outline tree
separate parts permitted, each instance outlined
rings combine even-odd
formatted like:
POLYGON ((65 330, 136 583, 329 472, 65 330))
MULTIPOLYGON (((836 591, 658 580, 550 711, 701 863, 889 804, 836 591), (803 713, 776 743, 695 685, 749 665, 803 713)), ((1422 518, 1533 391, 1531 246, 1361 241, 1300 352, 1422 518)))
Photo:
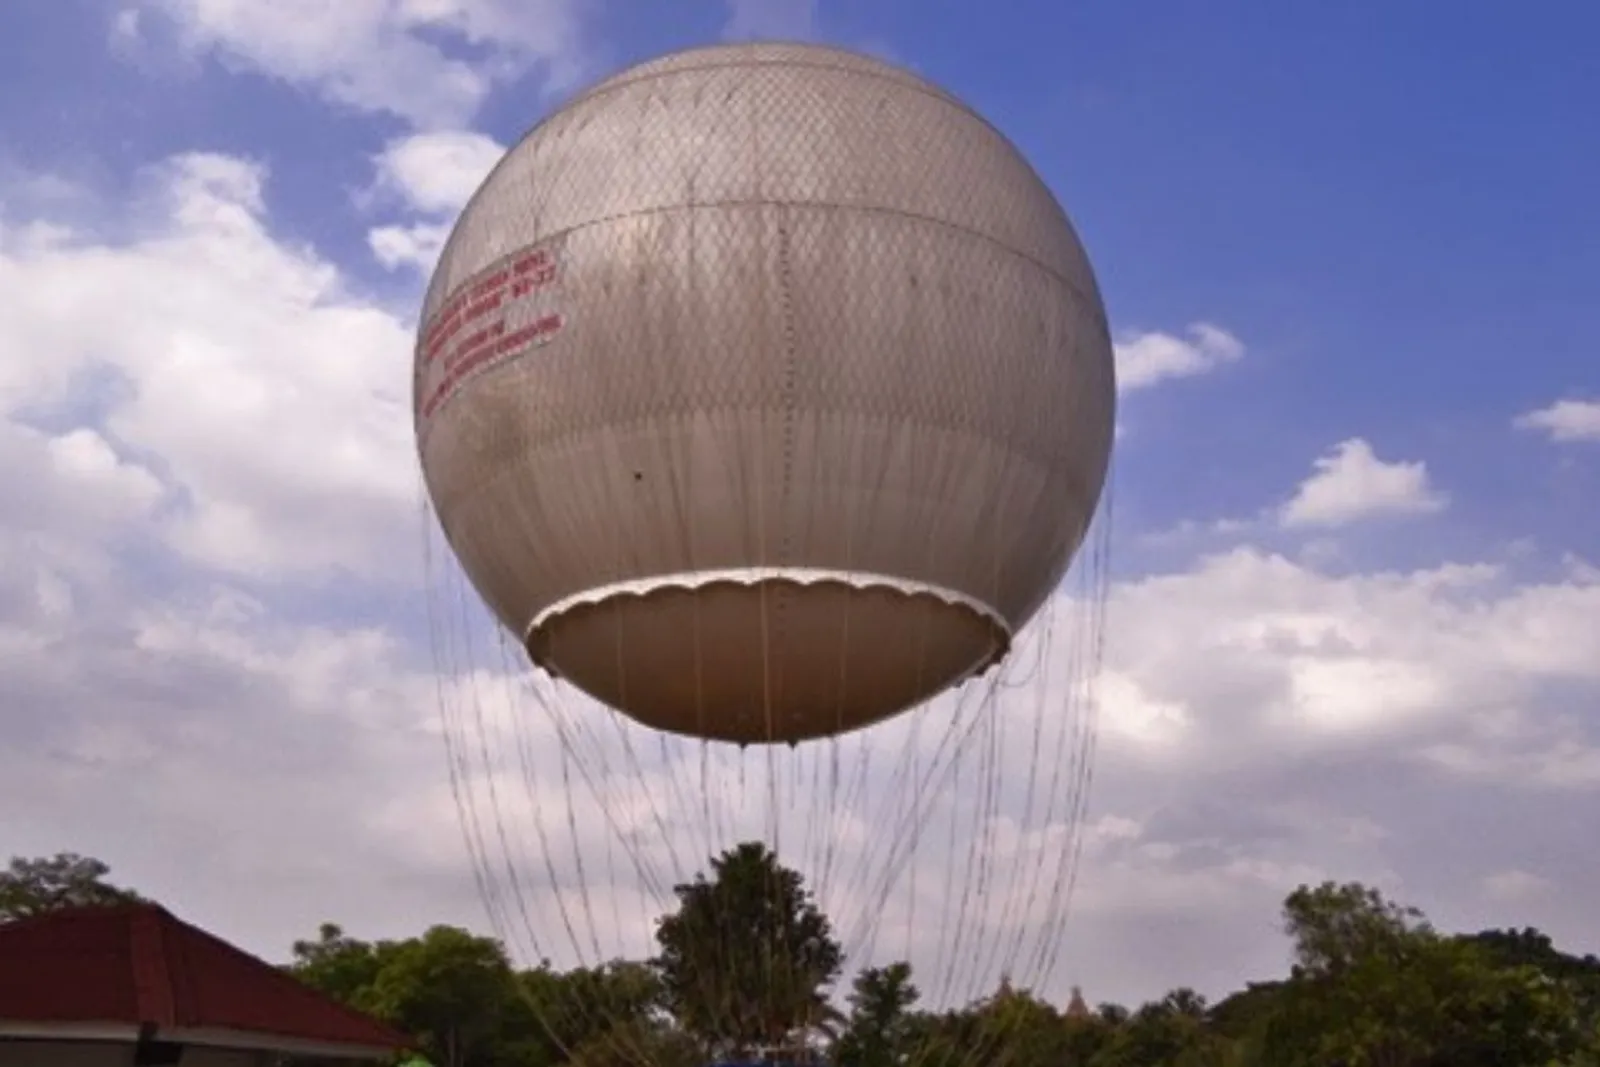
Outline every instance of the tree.
POLYGON ((681 1032, 657 1022, 632 1020, 623 1022, 594 1036, 573 1050, 569 1062, 574 1067, 699 1067, 702 1062, 699 1050, 694 1041, 681 1032))
POLYGON ((1519 930, 1488 930, 1462 938, 1480 947, 1496 965, 1504 967, 1531 966, 1545 975, 1568 984, 1579 1001, 1580 1010, 1587 1021, 1600 1028, 1600 959, 1592 954, 1579 957, 1557 950, 1548 936, 1532 927, 1519 930))
POLYGON ((712 878, 699 874, 693 882, 675 887, 679 910, 658 920, 656 935, 661 953, 652 962, 662 979, 667 1007, 680 1024, 716 1054, 743 1055, 758 1047, 790 1045, 827 1015, 826 989, 839 974, 843 955, 826 916, 815 906, 798 873, 782 866, 773 852, 760 843, 744 843, 712 859, 712 878))
POLYGON ((374 944, 348 937, 339 925, 325 922, 319 929, 319 939, 295 941, 292 947, 292 961, 288 969, 301 982, 341 1002, 360 1009, 369 1009, 373 999, 373 989, 387 955, 392 954, 394 943, 374 944))
POLYGON ((1191 988, 1181 987, 1167 993, 1160 1004, 1168 1014, 1200 1021, 1207 1017, 1208 1009, 1206 998, 1191 988))
POLYGON ((984 1034, 984 1021, 976 1010, 969 1008, 961 1011, 915 1012, 907 1021, 907 1044, 911 1051, 906 1061, 917 1067, 970 1067, 995 1061, 992 1039, 984 1034))
POLYGON ((1062 1053, 1061 1062, 1072 1065, 1087 1065, 1093 1063, 1115 1036, 1117 1026, 1098 1014, 1088 1013, 1081 1015, 1067 1015, 1062 1021, 1062 1053))
POLYGON ((1052 1067, 1065 1061, 1070 1033, 1057 1009, 1027 990, 1015 988, 1008 977, 1003 976, 997 992, 977 1007, 981 1027, 975 1048, 984 1060, 1005 1064, 1009 1067, 1052 1067))
POLYGON ((900 1062, 907 1051, 910 1037, 910 1010, 919 998, 919 989, 911 982, 911 966, 903 961, 880 968, 866 968, 856 975, 849 998, 850 1010, 846 1027, 833 1047, 833 1059, 841 1067, 889 1067, 900 1062))
POLYGON ((1337 1064, 1407 1067, 1481 1067, 1499 1064, 1546 1064, 1567 1062, 1583 1048, 1585 1036, 1571 989, 1530 966, 1500 967, 1481 945, 1439 935, 1417 910, 1394 905, 1372 888, 1327 883, 1315 889, 1301 887, 1285 901, 1285 925, 1295 942, 1296 967, 1264 1023, 1259 1044, 1261 1060, 1286 1067, 1337 1064))
POLYGON ((13 857, 7 869, 0 873, 0 922, 29 917, 65 908, 109 906, 138 902, 143 899, 133 891, 113 885, 105 880, 110 868, 99 860, 64 851, 50 858, 13 857))
MULTIPOLYGON (((658 974, 644 963, 616 961, 600 967, 578 969, 564 973, 555 971, 546 964, 517 976, 522 998, 531 1013, 537 1034, 548 1042, 547 1056, 559 1061, 586 1047, 592 1057, 602 1055, 599 1050, 624 1048, 630 1040, 642 1040, 660 1028, 664 994, 658 974), (599 1041, 609 1035, 608 1043, 599 1041)), ((651 1039, 650 1048, 660 1044, 651 1039)))
POLYGON ((1389 902, 1379 891, 1356 883, 1339 885, 1328 881, 1315 889, 1303 885, 1290 894, 1284 903, 1284 929, 1293 942, 1297 974, 1310 977, 1331 977, 1375 956, 1398 953, 1421 936, 1430 935, 1431 928, 1418 910, 1389 902))
POLYGON ((1118 1027, 1092 1061, 1093 1067, 1141 1067, 1158 1064, 1173 1067, 1212 1067, 1223 1062, 1227 1042, 1208 1028, 1205 1000, 1192 989, 1181 988, 1168 993, 1162 1000, 1144 1004, 1118 1027))
POLYGON ((1258 1031, 1267 1015, 1273 1010, 1280 997, 1284 983, 1280 981, 1248 983, 1245 989, 1234 993, 1217 1003, 1208 1013, 1209 1020, 1214 1031, 1227 1038, 1236 1040, 1258 1031))
POLYGON ((438 1067, 473 1067, 495 1063, 516 994, 514 974, 500 943, 451 926, 434 926, 421 937, 387 946, 369 991, 370 1009, 424 1042, 429 1060, 438 1067))

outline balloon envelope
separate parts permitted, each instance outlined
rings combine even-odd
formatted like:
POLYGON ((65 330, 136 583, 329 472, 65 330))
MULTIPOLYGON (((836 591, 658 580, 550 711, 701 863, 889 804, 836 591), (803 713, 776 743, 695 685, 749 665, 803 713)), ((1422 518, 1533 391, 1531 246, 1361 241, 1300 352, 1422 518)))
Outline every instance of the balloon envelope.
POLYGON ((736 742, 796 741, 854 730, 911 707, 996 663, 1062 578, 1098 505, 1111 449, 1115 394, 1111 344, 1100 294, 1084 250, 1059 204, 1015 147, 967 106, 924 80, 878 60, 815 45, 755 44, 689 50, 639 65, 593 87, 548 117, 505 156, 461 215, 439 260, 424 306, 415 356, 415 423, 424 474, 441 525, 473 586, 540 666, 647 725, 677 733, 736 742))

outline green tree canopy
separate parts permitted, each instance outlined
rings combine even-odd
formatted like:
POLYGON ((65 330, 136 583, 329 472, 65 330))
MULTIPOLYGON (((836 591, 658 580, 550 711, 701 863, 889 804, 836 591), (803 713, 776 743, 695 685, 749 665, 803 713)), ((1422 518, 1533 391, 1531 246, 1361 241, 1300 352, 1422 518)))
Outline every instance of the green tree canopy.
POLYGON ((636 1038, 642 1040, 664 1022, 664 992, 658 974, 645 963, 616 961, 602 966, 559 972, 544 964, 519 976, 520 991, 539 1027, 557 1055, 573 1054, 581 1047, 600 1048, 596 1041, 616 1029, 605 1048, 615 1049, 636 1038))
POLYGON ((1302 887, 1285 901, 1285 926, 1294 943, 1296 966, 1265 1021, 1259 1045, 1261 1062, 1291 1067, 1338 1064, 1408 1067, 1484 1067, 1513 1064, 1544 1065, 1569 1063, 1588 1042, 1572 989, 1564 981, 1526 965, 1501 966, 1479 943, 1439 935, 1415 909, 1394 905, 1373 888, 1327 883, 1316 888, 1302 887))
POLYGON ((842 951, 833 936, 828 918, 815 906, 798 873, 780 864, 775 853, 760 843, 744 843, 713 858, 711 876, 697 875, 693 882, 675 887, 679 909, 659 920, 656 935, 661 950, 653 963, 662 979, 667 1007, 683 1028, 701 1040, 715 1054, 745 1054, 754 1049, 791 1044, 830 1014, 825 992, 841 971, 842 951))
POLYGON ((64 851, 49 858, 13 857, 8 866, 0 875, 0 922, 29 917, 65 908, 115 905, 141 901, 141 897, 131 890, 113 885, 105 880, 111 869, 99 860, 64 851))
POLYGON ((849 997, 850 1010, 846 1026, 835 1043, 833 1058, 838 1067, 892 1067, 900 1062, 908 1047, 911 1030, 911 1010, 921 994, 912 981, 911 966, 903 961, 879 968, 867 968, 856 974, 849 997))
POLYGON ((342 1002, 364 1010, 372 1010, 373 988, 386 957, 393 952, 393 943, 374 944, 348 937, 338 924, 323 923, 316 940, 294 941, 289 969, 302 982, 342 1002))
POLYGON ((403 1021, 414 1035, 423 1040, 436 1067, 475 1067, 494 1063, 494 1047, 501 1034, 515 994, 512 968, 499 942, 450 926, 433 926, 422 937, 393 945, 376 974, 370 992, 372 1008, 385 1017, 403 1021))

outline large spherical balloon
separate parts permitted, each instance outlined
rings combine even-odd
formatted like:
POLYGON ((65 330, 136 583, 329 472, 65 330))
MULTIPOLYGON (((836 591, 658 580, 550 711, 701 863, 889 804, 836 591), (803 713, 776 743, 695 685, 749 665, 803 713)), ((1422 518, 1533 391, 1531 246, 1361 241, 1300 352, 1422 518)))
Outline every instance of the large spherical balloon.
POLYGON ((540 666, 643 723, 672 732, 739 742, 795 741, 843 732, 890 717, 995 664, 1062 578, 1096 508, 1111 451, 1115 396, 1110 336, 1092 268, 1063 210, 1015 147, 968 107, 926 81, 878 60, 815 45, 757 44, 689 50, 639 65, 593 87, 542 122, 504 157, 457 221, 426 296, 416 351, 414 416, 426 482, 443 529, 474 587, 540 666))

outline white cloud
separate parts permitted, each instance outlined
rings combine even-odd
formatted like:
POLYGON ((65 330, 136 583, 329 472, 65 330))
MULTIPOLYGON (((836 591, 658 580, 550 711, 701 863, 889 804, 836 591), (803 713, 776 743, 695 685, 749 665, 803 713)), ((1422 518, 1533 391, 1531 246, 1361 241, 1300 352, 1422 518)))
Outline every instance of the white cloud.
POLYGON ((391 141, 374 159, 375 177, 373 188, 364 199, 397 199, 406 214, 425 217, 375 227, 368 232, 368 244, 378 262, 390 271, 406 266, 425 276, 430 273, 449 235, 450 224, 506 150, 490 137, 470 131, 450 130, 414 134, 391 141))
POLYGON ((1447 496, 1430 485, 1426 465, 1421 462, 1387 462, 1380 459, 1367 441, 1356 437, 1339 443, 1328 453, 1314 462, 1314 473, 1301 484, 1293 497, 1283 507, 1280 514, 1283 525, 1292 528, 1340 526, 1373 517, 1428 515, 1444 510, 1448 502, 1447 496))
POLYGON ((816 34, 817 0, 727 0, 728 17, 724 29, 724 37, 730 40, 753 39, 777 39, 800 40, 809 39, 816 34))
POLYGON ((430 274, 449 235, 449 227, 441 224, 420 223, 411 225, 390 225, 373 228, 368 234, 368 244, 375 258, 384 269, 393 270, 406 266, 425 276, 430 274))
MULTIPOLYGON (((492 88, 536 69, 550 89, 567 89, 585 71, 580 10, 575 0, 293 0, 264 4, 249 0, 132 0, 127 10, 157 12, 173 22, 192 54, 214 54, 227 64, 253 70, 313 92, 331 102, 364 111, 389 112, 422 127, 456 127, 470 119, 492 88)), ((138 22, 119 13, 116 25, 138 31, 138 22)))
POLYGON ((1202 322, 1191 325, 1182 337, 1170 333, 1155 331, 1131 334, 1115 343, 1119 389, 1125 391, 1144 389, 1164 381, 1203 375, 1240 359, 1245 355, 1245 346, 1231 333, 1212 324, 1202 322))
POLYGON ((1425 760, 1456 776, 1489 784, 1501 784, 1585 793, 1600 789, 1600 747, 1585 737, 1580 727, 1570 722, 1527 726, 1528 731, 1537 731, 1532 738, 1519 736, 1515 747, 1499 752, 1463 741, 1441 741, 1426 748, 1421 754, 1425 760))
POLYGON ((155 168, 148 180, 152 195, 135 215, 152 220, 136 237, 105 245, 65 224, 52 227, 48 241, 21 235, 0 245, 0 350, 39 355, 6 360, 0 372, 0 413, 74 407, 86 381, 118 382, 101 427, 86 427, 54 444, 55 463, 69 465, 77 478, 137 478, 144 499, 156 496, 155 478, 165 480, 177 502, 160 516, 165 536, 191 558, 221 569, 255 575, 393 567, 419 484, 409 461, 409 329, 398 318, 349 296, 339 271, 310 251, 278 242, 265 224, 261 166, 221 156, 186 155, 155 168), (159 457, 153 472, 134 473, 107 441, 113 439, 133 454, 159 457))
POLYGON ((164 492, 159 480, 146 469, 119 456, 105 439, 96 430, 80 428, 49 440, 47 445, 53 473, 64 482, 97 501, 124 502, 136 510, 149 510, 164 492))
POLYGON ((1100 710, 1100 727, 1113 742, 1128 742, 1143 748, 1149 754, 1173 747, 1194 725, 1187 709, 1181 702, 1152 699, 1131 676, 1109 670, 1098 681, 1098 699, 1100 710))
POLYGON ((1516 428, 1541 432, 1556 442, 1566 443, 1579 442, 1600 442, 1600 401, 1565 399, 1555 402, 1544 408, 1523 414, 1515 420, 1516 428))
POLYGON ((452 215, 461 209, 505 152, 505 147, 486 135, 466 130, 444 130, 409 135, 390 141, 374 160, 378 189, 398 195, 409 209, 428 215, 452 215))
MULTIPOLYGON (((1336 577, 1255 548, 1241 547, 1205 559, 1192 572, 1151 577, 1122 586, 1113 607, 1116 623, 1108 648, 1108 668, 1135 679, 1150 700, 1174 704, 1167 716, 1194 724, 1185 742, 1191 754, 1213 744, 1232 763, 1285 742, 1341 746, 1351 737, 1371 739, 1444 726, 1454 739, 1498 766, 1511 767, 1516 752, 1507 737, 1475 734, 1474 719, 1532 700, 1545 682, 1600 686, 1600 583, 1573 578, 1547 585, 1510 586, 1496 567, 1448 565, 1429 570, 1336 577)), ((1575 735, 1563 729, 1541 751, 1560 752, 1575 735)), ((1521 724, 1511 733, 1538 742, 1521 724)))
POLYGON ((141 37, 141 11, 137 8, 125 8, 114 13, 109 32, 110 44, 114 52, 121 52, 137 44, 141 37))

